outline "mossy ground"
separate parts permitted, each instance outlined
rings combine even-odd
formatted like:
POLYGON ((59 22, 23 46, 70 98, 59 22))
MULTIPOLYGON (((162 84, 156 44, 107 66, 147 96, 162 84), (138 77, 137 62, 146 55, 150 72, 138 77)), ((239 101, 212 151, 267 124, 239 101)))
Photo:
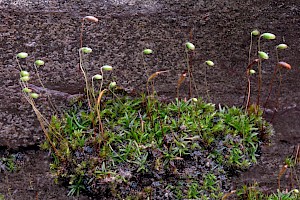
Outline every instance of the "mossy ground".
MULTIPOLYGON (((241 109, 234 107, 230 108, 218 106, 205 102, 200 99, 187 101, 179 100, 169 103, 162 103, 155 99, 144 96, 136 98, 125 96, 120 97, 108 95, 106 99, 102 99, 101 110, 101 121, 104 128, 103 133, 98 125, 99 121, 94 112, 88 111, 84 103, 75 103, 70 110, 61 117, 53 116, 49 131, 51 140, 58 152, 52 152, 53 160, 50 166, 58 181, 66 183, 70 189, 69 194, 73 195, 83 192, 91 196, 98 197, 137 199, 163 199, 167 198, 176 199, 190 198, 213 199, 220 199, 225 193, 230 191, 230 175, 247 169, 254 164, 259 153, 259 144, 272 133, 272 127, 262 118, 261 113, 248 113, 241 109)), ((52 149, 48 142, 44 142, 43 148, 52 149)))

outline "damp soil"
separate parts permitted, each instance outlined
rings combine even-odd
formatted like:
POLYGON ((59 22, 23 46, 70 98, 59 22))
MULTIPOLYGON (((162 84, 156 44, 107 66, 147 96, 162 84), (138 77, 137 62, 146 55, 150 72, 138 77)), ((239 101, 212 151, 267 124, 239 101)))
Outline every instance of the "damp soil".
MULTIPOLYGON (((148 73, 170 68, 171 74, 157 81, 156 89, 161 99, 174 99, 177 76, 184 70, 184 52, 181 45, 189 39, 200 49, 193 58, 193 66, 201 67, 201 63, 208 58, 215 61, 216 67, 209 72, 209 81, 211 101, 216 104, 243 106, 243 102, 246 82, 244 72, 248 58, 249 32, 254 28, 275 33, 279 43, 287 43, 290 47, 288 51, 281 54, 282 59, 290 63, 294 68, 288 72, 283 72, 283 83, 281 91, 280 107, 272 122, 275 132, 271 139, 271 143, 262 145, 261 154, 257 164, 253 166, 247 171, 232 177, 231 186, 232 191, 243 184, 252 184, 257 181, 265 192, 274 192, 277 188, 277 177, 286 157, 295 155, 295 150, 300 144, 300 73, 299 69, 300 57, 299 37, 300 27, 300 6, 298 0, 260 1, 203 1, 181 0, 151 1, 117 0, 97 1, 88 0, 84 1, 24 1, 23 4, 10 1, 0 1, 0 16, 1 52, 0 56, 1 76, 0 82, 2 86, 0 111, 0 156, 16 155, 20 157, 18 162, 19 170, 12 173, 0 172, 0 194, 4 194, 6 199, 90 199, 85 196, 67 197, 68 189, 55 183, 49 169, 50 158, 47 152, 41 151, 38 146, 43 140, 43 135, 29 105, 22 99, 18 82, 18 70, 14 63, 14 55, 21 51, 32 52, 31 62, 34 58, 43 58, 47 63, 46 68, 41 69, 41 75, 47 88, 63 93, 54 92, 52 96, 59 110, 66 109, 70 95, 82 94, 84 81, 76 69, 76 54, 79 42, 80 20, 84 15, 95 15, 101 20, 100 24, 86 27, 85 42, 94 49, 94 55, 91 59, 89 69, 93 73, 98 73, 97 65, 109 64, 117 67, 110 77, 129 92, 136 93, 144 89, 146 79, 140 53, 143 48, 151 48, 157 53, 148 63, 148 73)), ((299 182, 295 180, 300 171, 299 164, 293 172, 293 177, 287 170, 281 181, 281 188, 300 188, 299 182)), ((274 60, 266 62, 263 76, 266 82, 270 82, 274 60)), ((195 76, 200 94, 204 94, 202 70, 195 70, 195 76)), ((276 104, 273 95, 267 107, 266 119, 271 120, 276 104)), ((51 115, 49 107, 41 100, 38 105, 41 110, 49 116, 51 115)), ((262 47, 270 50, 274 44, 267 43, 262 47)), ((182 94, 187 89, 187 85, 182 87, 182 94)), ((264 94, 268 89, 266 84, 263 88, 264 94)))

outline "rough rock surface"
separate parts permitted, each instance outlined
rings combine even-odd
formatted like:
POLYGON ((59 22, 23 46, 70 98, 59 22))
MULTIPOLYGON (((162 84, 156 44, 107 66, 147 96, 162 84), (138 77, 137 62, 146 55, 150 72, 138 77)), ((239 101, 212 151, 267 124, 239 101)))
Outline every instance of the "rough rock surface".
MULTIPOLYGON (((274 46, 283 42, 287 43, 290 49, 280 53, 280 57, 291 64, 293 68, 289 73, 283 72, 283 85, 281 102, 285 105, 299 104, 299 56, 299 25, 299 5, 296 0, 284 1, 208 1, 176 0, 158 1, 154 0, 142 1, 135 0, 77 1, 57 1, 53 0, 35 1, 14 1, 6 0, 0 1, 1 17, 0 31, 1 59, 0 57, 2 91, 0 95, 1 102, 0 129, 0 144, 11 148, 36 144, 41 138, 36 119, 28 104, 22 99, 18 82, 18 70, 15 60, 16 53, 23 51, 30 53, 28 60, 29 70, 33 70, 31 64, 35 59, 40 58, 46 60, 46 65, 40 69, 41 76, 47 88, 73 94, 83 92, 84 80, 77 68, 80 28, 82 16, 91 15, 99 18, 100 22, 96 24, 86 23, 84 35, 84 46, 92 47, 93 53, 87 58, 90 63, 87 67, 91 75, 99 72, 100 65, 108 64, 115 67, 110 79, 116 80, 118 84, 130 90, 144 90, 147 75, 162 69, 170 69, 169 73, 156 81, 156 89, 161 97, 174 97, 177 78, 185 68, 185 60, 184 43, 190 39, 197 47, 193 62, 195 79, 198 86, 200 95, 205 96, 203 76, 204 68, 203 62, 208 59, 213 60, 217 65, 208 71, 208 80, 213 102, 217 103, 241 105, 243 101, 245 82, 245 68, 248 61, 249 32, 256 28, 260 30, 274 33, 278 36, 276 42, 263 42, 262 48, 270 53, 271 59, 264 64, 264 75, 267 80, 271 75, 275 57, 274 46), (147 74, 144 69, 141 52, 145 48, 150 48, 154 50, 154 55, 147 59, 147 74)), ((40 106, 47 112, 47 106, 40 101, 40 106)), ((63 107, 64 102, 57 96, 52 96, 60 102, 63 107)), ((183 86, 182 91, 187 89, 183 86)))
MULTIPOLYGON (((190 41, 194 43, 197 49, 193 59, 194 75, 200 95, 205 98, 204 75, 204 61, 211 58, 215 63, 215 67, 208 70, 208 80, 213 103, 242 106, 246 83, 245 74, 245 69, 248 62, 248 52, 250 40, 250 32, 255 28, 276 34, 276 41, 262 41, 262 48, 270 54, 271 59, 263 63, 263 74, 265 83, 269 83, 275 63, 275 44, 286 43, 290 46, 287 50, 280 52, 280 59, 290 63, 293 68, 289 71, 282 71, 283 79, 280 102, 281 108, 274 122, 279 122, 275 127, 277 141, 290 141, 279 146, 288 149, 299 140, 299 117, 300 93, 299 69, 300 57, 299 37, 300 27, 300 9, 299 0, 260 1, 256 0, 213 0, 105 0, 101 1, 89 0, 60 1, 56 0, 0 0, 0 84, 2 90, 0 94, 0 146, 12 149, 37 145, 44 138, 35 116, 30 107, 21 94, 18 82, 19 76, 19 71, 15 61, 16 53, 24 51, 30 54, 26 69, 32 71, 32 76, 36 77, 32 70, 32 64, 35 59, 43 59, 47 64, 40 69, 40 74, 46 87, 54 91, 59 91, 67 95, 52 93, 52 97, 59 108, 65 108, 68 95, 83 94, 84 80, 77 67, 81 18, 87 15, 99 17, 100 23, 86 23, 84 35, 84 45, 92 48, 93 52, 87 60, 91 63, 87 67, 91 75, 98 73, 101 66, 105 64, 113 65, 114 69, 109 80, 114 80, 121 86, 130 91, 140 91, 145 89, 146 75, 161 70, 170 70, 170 72, 156 79, 156 89, 160 98, 174 98, 178 76, 185 70, 185 58, 184 43, 190 41), (147 69, 145 74, 141 52, 145 48, 151 48, 155 52, 147 60, 147 69)), ((47 116, 51 113, 45 98, 38 99, 38 105, 47 116)), ((273 95, 267 109, 273 110, 275 105, 273 95)), ((262 162, 271 162, 273 154, 267 148, 265 152, 272 154, 262 162)), ((186 83, 180 90, 183 97, 188 88, 186 83)), ((282 160, 283 152, 277 149, 278 160, 282 160)), ((266 95, 268 88, 268 84, 264 84, 263 90, 266 95)), ((276 164, 271 166, 270 170, 277 168, 276 164)), ((38 86, 38 81, 30 82, 38 86)), ((287 149, 286 154, 291 153, 287 149)), ((254 81, 253 87, 257 86, 254 81)), ((45 176, 40 174, 36 176, 45 176)))

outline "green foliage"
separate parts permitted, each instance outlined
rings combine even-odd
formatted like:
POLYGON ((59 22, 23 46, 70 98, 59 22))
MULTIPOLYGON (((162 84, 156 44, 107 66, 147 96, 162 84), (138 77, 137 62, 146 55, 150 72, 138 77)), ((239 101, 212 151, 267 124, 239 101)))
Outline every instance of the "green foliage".
MULTIPOLYGON (((207 199, 220 199, 223 190, 220 186, 221 176, 227 176, 223 168, 230 170, 245 170, 256 161, 256 155, 260 140, 259 136, 262 129, 269 126, 261 117, 254 114, 245 114, 240 108, 222 108, 216 109, 213 104, 203 102, 200 98, 196 101, 180 101, 164 104, 154 100, 150 102, 144 98, 131 98, 126 96, 121 98, 113 98, 101 103, 101 117, 105 133, 103 137, 97 125, 97 117, 95 113, 86 111, 84 107, 85 103, 74 104, 72 109, 61 118, 52 117, 49 130, 49 137, 61 157, 54 155, 51 169, 58 179, 69 184, 70 191, 68 195, 75 195, 83 191, 96 196, 105 191, 111 191, 111 195, 120 195, 124 197, 131 194, 119 194, 116 189, 130 183, 133 179, 139 179, 145 175, 152 176, 156 174, 181 174, 181 178, 184 184, 182 186, 187 192, 176 192, 177 186, 172 186, 173 196, 192 198, 207 197, 207 199), (192 174, 184 171, 199 165, 203 166, 200 170, 195 168, 192 174), (197 170, 199 174, 203 170, 204 176, 200 177, 196 174, 197 170), (207 165, 208 170, 203 169, 207 165)), ((53 148, 47 140, 42 147, 48 149, 53 148)))
MULTIPOLYGON (((69 188, 70 190, 68 194, 68 196, 72 196, 76 194, 78 196, 80 192, 84 191, 85 188, 82 182, 82 177, 79 177, 79 180, 73 180, 71 179, 69 188)), ((78 177, 74 176, 72 177, 76 178, 78 177)))
POLYGON ((188 193, 187 197, 190 199, 200 198, 199 197, 199 192, 200 188, 198 184, 199 183, 193 182, 195 183, 191 183, 188 188, 188 193))
MULTIPOLYGON (((263 112, 259 108, 259 101, 261 86, 261 60, 258 64, 259 78, 257 105, 250 105, 250 85, 249 87, 246 111, 235 107, 222 107, 216 108, 214 104, 206 103, 200 99, 193 98, 193 90, 197 91, 192 71, 192 57, 195 47, 191 42, 186 43, 186 59, 187 71, 182 74, 177 83, 177 98, 175 102, 164 104, 157 100, 154 81, 157 76, 170 70, 156 72, 148 77, 146 86, 149 97, 144 95, 140 98, 118 97, 116 93, 119 88, 114 81, 107 84, 105 71, 110 71, 114 68, 106 64, 100 68, 101 74, 94 75, 90 80, 86 69, 88 54, 92 53, 92 49, 83 46, 83 40, 84 20, 98 23, 98 19, 92 16, 86 16, 82 20, 79 55, 79 67, 84 77, 85 83, 86 101, 74 103, 72 108, 62 116, 53 116, 50 122, 40 113, 34 101, 40 96, 28 89, 29 73, 23 69, 18 59, 24 59, 29 55, 23 51, 15 57, 20 71, 20 82, 25 98, 31 105, 39 121, 47 140, 40 147, 50 151, 53 159, 50 168, 57 180, 68 185, 70 190, 68 195, 78 195, 83 192, 98 197, 102 195, 124 199, 154 199, 157 192, 170 197, 179 199, 186 198, 221 199, 224 191, 228 189, 224 186, 229 174, 248 169, 256 160, 260 142, 267 140, 272 133, 272 128, 262 117, 263 112), (179 100, 179 88, 188 74, 189 80, 189 101, 179 100), (160 186, 153 186, 142 179, 148 179, 160 186), (105 89, 104 84, 108 85, 105 89)), ((260 50, 260 38, 269 39, 275 39, 275 34, 265 33, 259 37, 258 46, 258 51, 266 54, 260 50)), ((13 171, 14 167, 12 162, 5 160, 0 160, 0 165, 13 171)), ((249 65, 246 70, 251 70, 251 56, 252 36, 259 35, 259 31, 252 31, 251 36, 251 43, 249 53, 249 65)), ((142 54, 146 74, 148 74, 144 57, 153 53, 152 49, 145 49, 142 54)), ((205 72, 205 80, 207 99, 210 99, 208 85, 206 67, 205 72)), ((208 60, 204 63, 209 66, 214 66, 213 62, 208 60)), ((43 61, 39 62, 35 65, 44 65, 43 61)), ((48 95, 48 100, 55 110, 48 95)), ((39 81, 43 87, 36 68, 39 81)), ((238 195, 245 195, 242 191, 238 195)))
POLYGON ((3 171, 7 171, 11 173, 16 171, 18 170, 18 166, 17 166, 15 157, 13 156, 7 156, 9 157, 4 157, 0 158, 0 172, 3 171))
POLYGON ((252 185, 254 186, 249 187, 245 185, 236 192, 238 199, 245 200, 296 200, 300 199, 299 189, 295 189, 290 191, 281 191, 277 190, 277 193, 270 194, 266 194, 260 191, 258 185, 256 184, 252 185))

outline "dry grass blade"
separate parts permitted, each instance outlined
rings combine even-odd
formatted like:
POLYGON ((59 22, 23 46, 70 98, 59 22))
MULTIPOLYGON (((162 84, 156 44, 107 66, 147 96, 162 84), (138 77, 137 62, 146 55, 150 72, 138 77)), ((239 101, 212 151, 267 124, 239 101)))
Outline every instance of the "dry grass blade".
POLYGON ((101 91, 97 99, 97 105, 101 105, 100 104, 102 97, 107 90, 108 89, 105 89, 101 91))
POLYGON ((247 110, 249 106, 250 102, 251 88, 250 75, 250 71, 252 68, 254 64, 258 63, 258 61, 260 60, 256 59, 254 61, 247 66, 247 84, 248 82, 247 87, 247 100, 245 108, 247 110))
POLYGON ((248 69, 252 69, 253 65, 257 63, 258 63, 259 59, 254 59, 256 60, 252 60, 254 61, 248 65, 247 68, 248 69))
POLYGON ((183 72, 178 80, 177 85, 178 89, 184 81, 187 75, 186 72, 183 72))
POLYGON ((300 144, 299 146, 298 144, 296 153, 295 158, 295 164, 294 162, 295 166, 299 161, 300 163, 300 153, 299 152, 300 148, 300 144))
MULTIPOLYGON (((148 93, 148 95, 150 95, 149 86, 149 82, 151 81, 159 75, 163 73, 169 72, 171 70, 166 70, 162 71, 158 71, 152 74, 151 75, 148 79, 146 85, 148 93)), ((154 87, 152 84, 152 93, 154 93, 154 87)))
POLYGON ((36 115, 41 127, 44 134, 47 140, 51 146, 54 151, 56 155, 57 156, 63 160, 65 160, 64 159, 58 151, 55 146, 50 137, 46 128, 47 125, 49 128, 49 123, 36 107, 35 103, 32 98, 31 98, 26 95, 24 95, 24 96, 27 101, 32 107, 36 115))
POLYGON ((159 75, 163 73, 169 72, 171 70, 165 70, 163 71, 158 71, 154 73, 148 78, 147 82, 148 82, 155 78, 159 75))
POLYGON ((99 125, 99 129, 101 132, 103 138, 104 136, 104 131, 101 119, 100 110, 100 104, 102 97, 107 90, 108 89, 105 89, 101 91, 98 97, 97 102, 96 108, 98 117, 99 125))
MULTIPOLYGON (((279 71, 279 83, 278 90, 276 96, 276 105, 275 109, 278 110, 279 106, 279 97, 281 92, 282 80, 281 68, 288 69, 286 70, 291 70, 292 66, 291 68, 291 65, 285 62, 281 62, 283 61, 277 63, 279 71)), ((271 117, 271 122, 273 122, 273 120, 277 112, 274 112, 272 118, 271 117)))
POLYGON ((187 74, 186 72, 183 72, 179 78, 177 82, 177 90, 176 93, 178 99, 179 97, 179 89, 182 84, 186 78, 187 74))
POLYGON ((236 193, 236 190, 234 190, 230 192, 225 194, 222 198, 222 200, 225 200, 230 196, 235 193, 236 193))
POLYGON ((288 167, 288 165, 284 165, 281 169, 278 175, 278 190, 280 190, 280 181, 281 177, 286 171, 288 167))

